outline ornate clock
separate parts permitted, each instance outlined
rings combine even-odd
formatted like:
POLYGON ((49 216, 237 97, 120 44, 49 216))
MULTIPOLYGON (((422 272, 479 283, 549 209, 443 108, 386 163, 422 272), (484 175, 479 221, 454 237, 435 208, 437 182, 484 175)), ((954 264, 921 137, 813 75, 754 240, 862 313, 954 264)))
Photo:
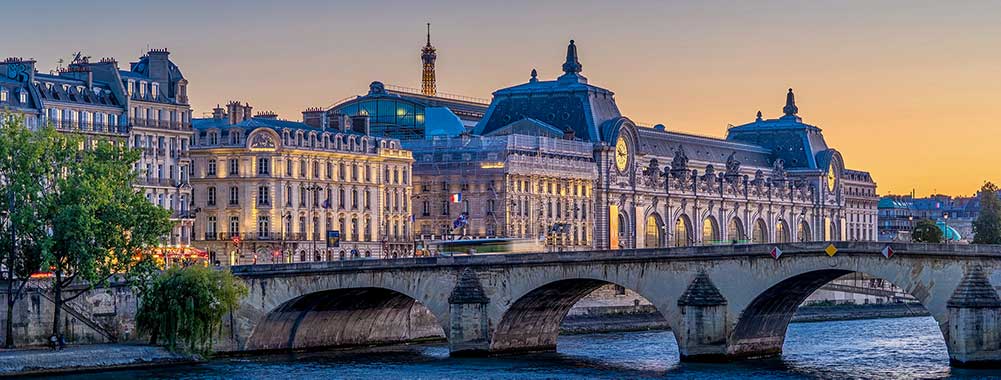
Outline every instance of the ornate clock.
POLYGON ((831 192, 835 192, 836 176, 835 171, 832 167, 828 172, 827 182, 829 191, 831 192))
POLYGON ((615 150, 615 160, 616 166, 620 173, 626 171, 629 158, 629 149, 628 145, 624 136, 620 135, 616 143, 615 150))

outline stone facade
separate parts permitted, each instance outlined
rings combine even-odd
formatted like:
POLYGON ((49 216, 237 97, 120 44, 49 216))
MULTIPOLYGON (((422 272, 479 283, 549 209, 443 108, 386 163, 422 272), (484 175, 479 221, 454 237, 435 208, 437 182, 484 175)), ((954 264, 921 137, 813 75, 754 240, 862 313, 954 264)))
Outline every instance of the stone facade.
POLYGON ((85 138, 84 146, 88 147, 100 141, 109 141, 141 150, 143 154, 136 166, 138 177, 135 184, 151 202, 172 211, 171 219, 178 223, 165 243, 171 246, 188 246, 191 239, 190 186, 188 182, 189 164, 188 151, 192 134, 190 108, 187 93, 187 82, 177 65, 171 61, 167 50, 153 49, 129 65, 128 71, 119 69, 118 62, 111 58, 104 58, 97 62, 91 62, 90 58, 78 53, 67 67, 57 69, 55 74, 39 73, 35 67, 36 61, 9 57, 0 64, 0 71, 6 75, 0 78, 0 111, 5 110, 23 115, 28 127, 49 124, 61 131, 80 134, 85 138))
POLYGON ((583 249, 591 247, 594 209, 593 188, 596 179, 591 146, 582 142, 544 136, 512 135, 464 136, 458 138, 406 141, 404 147, 413 151, 415 184, 414 196, 416 232, 422 240, 505 237, 543 240, 547 249, 583 249), (456 228, 456 222, 461 216, 467 223, 456 228), (453 194, 461 199, 453 200, 453 194))
POLYGON ((876 184, 868 172, 853 170, 846 170, 843 175, 845 205, 846 213, 846 239, 871 241, 878 240, 878 209, 879 197, 876 192, 876 184))
POLYGON ((223 265, 255 263, 321 261, 360 257, 386 258, 410 255, 413 249, 410 197, 412 157, 409 151, 403 150, 397 140, 373 137, 368 134, 367 119, 332 121, 329 128, 316 128, 303 123, 280 120, 272 112, 251 116, 251 106, 231 101, 225 110, 217 107, 212 118, 195 120, 196 138, 192 147, 194 203, 198 210, 196 244, 209 252, 210 261, 223 265), (326 241, 327 231, 337 231, 340 235, 339 247, 328 247, 326 241))

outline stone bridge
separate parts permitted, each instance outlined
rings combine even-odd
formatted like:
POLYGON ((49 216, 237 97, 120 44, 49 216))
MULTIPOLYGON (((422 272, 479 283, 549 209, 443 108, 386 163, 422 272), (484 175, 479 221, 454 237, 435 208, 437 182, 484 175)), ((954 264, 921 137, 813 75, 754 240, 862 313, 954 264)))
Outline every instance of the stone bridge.
POLYGON ((400 342, 428 336, 445 336, 453 355, 555 350, 562 319, 578 300, 604 284, 617 284, 641 294, 657 308, 673 331, 683 360, 716 361, 780 355, 789 321, 805 298, 826 283, 845 274, 859 272, 887 280, 917 298, 938 322, 953 365, 967 366, 1001 364, 1001 304, 994 284, 1001 284, 1001 246, 889 243, 895 253, 888 259, 880 253, 887 244, 871 242, 833 242, 838 251, 832 257, 824 252, 829 243, 793 243, 776 245, 784 252, 777 260, 768 253, 775 245, 744 245, 554 253, 467 256, 263 265, 233 267, 233 272, 247 282, 251 293, 224 323, 224 338, 216 346, 221 351, 287 350, 400 342))

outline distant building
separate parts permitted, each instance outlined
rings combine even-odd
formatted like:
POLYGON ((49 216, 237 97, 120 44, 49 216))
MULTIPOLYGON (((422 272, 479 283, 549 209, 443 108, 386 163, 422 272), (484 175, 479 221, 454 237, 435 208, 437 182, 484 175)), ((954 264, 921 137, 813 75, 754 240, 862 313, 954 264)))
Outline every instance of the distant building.
POLYGON ((135 169, 139 174, 136 184, 151 202, 172 211, 171 219, 178 223, 166 243, 179 248, 190 245, 193 217, 190 210, 189 161, 188 152, 192 131, 186 80, 177 65, 171 61, 167 50, 153 49, 129 65, 129 70, 121 70, 116 60, 106 57, 95 63, 78 52, 66 68, 59 68, 55 74, 38 73, 33 59, 7 58, 0 65, 0 109, 23 115, 29 128, 50 124, 58 130, 83 134, 86 148, 99 141, 109 141, 142 150, 143 154, 135 169))
POLYGON ((943 231, 944 237, 963 242, 972 241, 974 236, 973 229, 973 221, 978 217, 980 209, 980 194, 970 197, 954 197, 946 195, 937 194, 921 198, 910 195, 889 195, 881 198, 878 205, 879 221, 879 239, 886 241, 910 241, 910 234, 914 225, 918 220, 927 219, 933 220, 943 231))
POLYGON ((195 204, 198 208, 196 244, 209 251, 212 261, 225 265, 257 263, 323 261, 362 257, 385 258, 411 255, 413 248, 410 196, 412 154, 400 148, 400 141, 370 136, 366 117, 331 121, 321 128, 300 122, 280 120, 272 112, 251 116, 252 106, 231 101, 224 109, 216 107, 212 118, 194 119, 195 142, 192 146, 193 180, 195 204), (327 232, 338 232, 340 240, 338 247, 327 247, 327 232))

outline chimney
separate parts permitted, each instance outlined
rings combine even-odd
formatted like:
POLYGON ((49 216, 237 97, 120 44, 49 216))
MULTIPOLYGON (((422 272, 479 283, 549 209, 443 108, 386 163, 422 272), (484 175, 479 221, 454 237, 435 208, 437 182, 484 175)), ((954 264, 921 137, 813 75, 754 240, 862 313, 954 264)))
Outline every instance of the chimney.
POLYGON ((563 137, 564 139, 569 140, 574 140, 575 138, 575 132, 572 128, 567 128, 564 132, 563 137))
POLYGON ((169 78, 169 52, 165 49, 152 49, 147 53, 148 61, 148 76, 155 81, 160 82, 161 86, 168 86, 169 78))
POLYGON ((276 120, 278 117, 277 113, 276 113, 272 111, 263 111, 265 112, 260 112, 255 116, 253 117, 257 118, 266 119, 276 120))
POLYGON ((252 107, 248 104, 250 103, 245 103, 243 110, 243 120, 248 120, 252 118, 252 107))
POLYGON ((227 112, 229 119, 229 124, 233 125, 237 124, 243 121, 243 114, 240 102, 232 101, 227 104, 227 112))
POLYGON ((33 83, 36 62, 32 59, 25 59, 18 57, 9 57, 0 62, 0 75, 13 75, 12 79, 19 82, 26 83, 33 83))
POLYGON ((221 108, 217 103, 217 105, 213 110, 212 116, 214 120, 221 120, 226 117, 225 109, 221 108))
POLYGON ((310 107, 303 111, 302 110, 303 123, 313 128, 321 129, 324 128, 324 116, 325 112, 321 109, 317 107, 310 107))

